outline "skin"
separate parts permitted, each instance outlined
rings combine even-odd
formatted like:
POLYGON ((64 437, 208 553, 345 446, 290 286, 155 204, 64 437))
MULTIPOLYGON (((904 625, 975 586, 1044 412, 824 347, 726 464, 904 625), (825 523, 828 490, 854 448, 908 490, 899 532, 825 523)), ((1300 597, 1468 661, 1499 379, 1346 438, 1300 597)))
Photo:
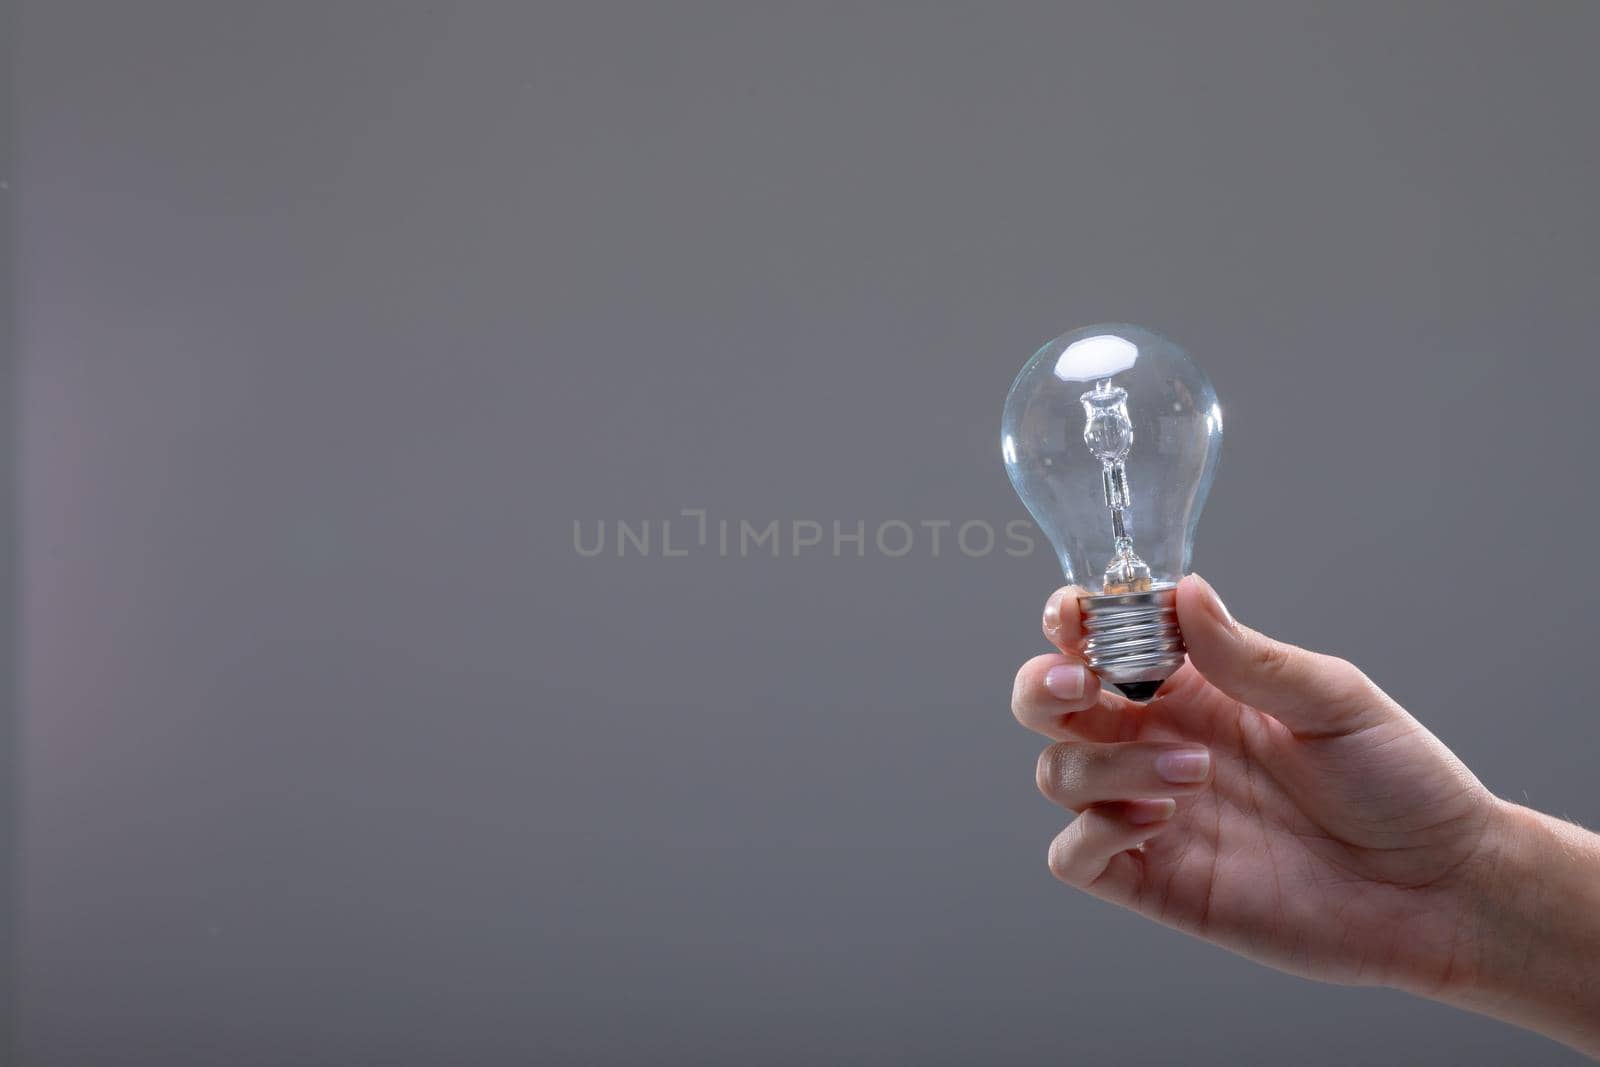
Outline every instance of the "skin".
POLYGON ((1236 623, 1208 583, 1193 575, 1179 585, 1177 610, 1190 661, 1144 706, 1104 690, 1083 664, 1077 588, 1059 589, 1047 602, 1043 630, 1059 651, 1027 661, 1016 676, 1012 707, 1020 723, 1054 740, 1037 762, 1037 782, 1046 797, 1079 814, 1049 847, 1051 872, 1072 886, 1276 968, 1330 982, 1392 986, 1525 1025, 1600 1057, 1600 838, 1494 797, 1442 743, 1348 662, 1275 641, 1236 623))

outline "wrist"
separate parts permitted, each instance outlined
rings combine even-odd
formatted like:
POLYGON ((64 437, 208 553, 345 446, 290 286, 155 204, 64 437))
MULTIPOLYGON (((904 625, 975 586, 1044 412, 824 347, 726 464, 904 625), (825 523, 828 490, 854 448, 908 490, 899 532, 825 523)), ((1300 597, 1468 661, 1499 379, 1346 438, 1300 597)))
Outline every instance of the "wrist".
POLYGON ((1496 798, 1480 849, 1462 875, 1461 925, 1457 954, 1439 987, 1427 994, 1437 999, 1537 1030, 1593 1054, 1600 1051, 1600 839, 1579 827, 1496 798))

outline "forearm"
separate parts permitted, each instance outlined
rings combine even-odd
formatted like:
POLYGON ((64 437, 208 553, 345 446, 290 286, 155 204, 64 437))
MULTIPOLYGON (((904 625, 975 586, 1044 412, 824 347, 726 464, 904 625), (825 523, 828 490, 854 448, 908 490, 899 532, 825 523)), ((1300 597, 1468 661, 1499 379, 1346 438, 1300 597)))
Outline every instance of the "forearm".
POLYGON ((1460 981, 1441 991, 1441 1000, 1533 1029, 1600 1059, 1600 837, 1572 824, 1502 801, 1496 819, 1495 842, 1470 909, 1478 916, 1471 949, 1462 957, 1460 981))

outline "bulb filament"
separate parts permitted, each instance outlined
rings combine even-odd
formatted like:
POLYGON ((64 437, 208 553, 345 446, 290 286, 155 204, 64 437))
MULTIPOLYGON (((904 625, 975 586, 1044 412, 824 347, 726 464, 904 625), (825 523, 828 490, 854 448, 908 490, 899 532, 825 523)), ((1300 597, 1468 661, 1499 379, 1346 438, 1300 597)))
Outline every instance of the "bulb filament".
POLYGON ((1108 594, 1147 591, 1151 586, 1151 569, 1137 554, 1126 525, 1125 513, 1130 506, 1131 494, 1124 462, 1132 447, 1134 436, 1126 405, 1127 391, 1111 383, 1109 378, 1098 381, 1094 388, 1079 397, 1087 415, 1083 435, 1086 446, 1101 460, 1105 504, 1111 512, 1114 552, 1103 577, 1103 591, 1108 594))

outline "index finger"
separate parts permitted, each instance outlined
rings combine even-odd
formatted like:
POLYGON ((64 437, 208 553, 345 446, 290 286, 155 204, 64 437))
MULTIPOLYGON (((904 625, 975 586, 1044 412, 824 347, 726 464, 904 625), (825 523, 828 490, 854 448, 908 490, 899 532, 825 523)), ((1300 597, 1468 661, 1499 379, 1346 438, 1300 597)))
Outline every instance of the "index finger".
POLYGON ((1056 590, 1046 601, 1042 622, 1042 627, 1045 637, 1062 652, 1074 656, 1081 655, 1084 636, 1078 598, 1086 593, 1078 586, 1065 586, 1056 590))

